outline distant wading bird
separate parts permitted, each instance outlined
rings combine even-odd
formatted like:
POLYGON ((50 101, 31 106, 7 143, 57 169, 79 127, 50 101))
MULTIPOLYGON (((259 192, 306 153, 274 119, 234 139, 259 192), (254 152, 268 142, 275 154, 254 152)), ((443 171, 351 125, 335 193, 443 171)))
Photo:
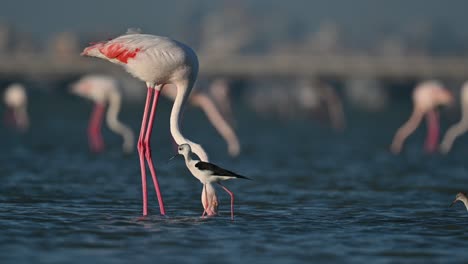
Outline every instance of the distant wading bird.
POLYGON ((437 150, 439 134, 439 115, 436 107, 440 105, 450 105, 453 101, 453 95, 438 82, 434 81, 427 81, 418 85, 413 92, 413 112, 409 120, 401 127, 397 131, 391 145, 391 151, 396 154, 400 153, 404 142, 409 135, 413 133, 421 122, 423 117, 426 116, 428 128, 428 133, 425 144, 425 152, 432 153, 437 150))
POLYGON ((228 80, 221 78, 217 78, 210 83, 209 89, 209 93, 216 103, 224 117, 226 117, 231 124, 235 123, 234 117, 232 109, 232 105, 230 99, 230 86, 228 80))
POLYGON ((23 132, 29 128, 29 118, 27 110, 27 97, 26 90, 23 85, 15 83, 7 87, 4 92, 4 102, 8 109, 6 110, 4 120, 6 123, 6 125, 11 125, 23 132))
POLYGON ((460 136, 468 130, 468 82, 465 82, 462 88, 461 93, 461 110, 462 108, 461 116, 461 120, 456 124, 450 127, 447 131, 444 137, 440 146, 441 153, 448 153, 451 149, 454 142, 456 138, 460 136))
POLYGON ((117 86, 117 81, 111 77, 100 75, 89 75, 82 78, 77 82, 71 85, 71 92, 82 97, 88 98, 95 102, 95 106, 91 116, 88 128, 88 136, 90 148, 94 152, 101 152, 104 148, 104 143, 101 132, 101 125, 104 118, 104 113, 106 105, 108 105, 108 109, 106 115, 106 121, 110 130, 122 136, 123 140, 123 151, 129 153, 133 151, 134 145, 134 134, 132 130, 121 122, 119 121, 118 116, 121 106, 121 94, 117 86))
POLYGON ((455 203, 456 205, 457 201, 461 201, 465 206, 468 212, 468 198, 466 193, 460 192, 459 192, 456 196, 455 200, 451 203, 450 207, 452 207, 455 203))
POLYGON ((191 149, 189 144, 183 144, 178 146, 178 153, 184 156, 185 161, 186 165, 189 170, 204 186, 202 193, 202 203, 205 209, 202 215, 203 218, 206 215, 213 215, 217 212, 210 212, 206 210, 208 203, 213 203, 218 204, 218 202, 215 195, 213 195, 214 190, 213 183, 217 183, 219 185, 230 195, 231 201, 231 219, 234 220, 234 197, 233 193, 224 186, 221 182, 222 181, 233 179, 243 179, 252 180, 246 177, 224 169, 217 166, 211 163, 197 160, 193 160, 191 157, 191 149))
POLYGON ((173 85, 177 89, 177 93, 170 116, 170 131, 177 145, 188 143, 201 160, 208 161, 208 156, 201 146, 190 141, 181 134, 179 127, 179 119, 182 108, 196 80, 198 72, 198 60, 194 51, 186 45, 177 41, 165 37, 143 34, 126 34, 110 40, 95 43, 83 50, 82 55, 101 58, 122 66, 131 74, 147 84, 147 95, 138 144, 138 151, 140 158, 140 165, 142 177, 143 203, 143 215, 147 216, 147 195, 145 158, 148 164, 156 190, 161 216, 166 214, 152 158, 150 143, 152 129, 160 92, 164 87, 173 85), (153 99, 152 107, 150 99, 153 99))

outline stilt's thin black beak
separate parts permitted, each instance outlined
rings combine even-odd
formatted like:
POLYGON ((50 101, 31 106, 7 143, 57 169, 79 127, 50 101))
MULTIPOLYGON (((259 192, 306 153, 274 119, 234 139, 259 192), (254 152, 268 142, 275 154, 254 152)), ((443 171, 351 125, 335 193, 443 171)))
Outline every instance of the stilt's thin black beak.
POLYGON ((179 155, 180 154, 177 154, 173 156, 168 160, 170 161, 179 155))

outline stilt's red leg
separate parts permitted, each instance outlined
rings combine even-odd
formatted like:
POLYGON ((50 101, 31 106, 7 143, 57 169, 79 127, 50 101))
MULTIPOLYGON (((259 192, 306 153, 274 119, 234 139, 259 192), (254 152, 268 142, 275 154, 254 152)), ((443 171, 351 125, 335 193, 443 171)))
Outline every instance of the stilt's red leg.
POLYGON ((145 156, 145 146, 143 142, 145 134, 148 115, 149 110, 151 102, 153 95, 154 89, 148 86, 146 101, 142 121, 139 138, 137 146, 140 162, 141 173, 142 183, 143 207, 143 216, 146 216, 148 214, 147 187, 146 174, 145 159, 144 154, 145 156))
POLYGON ((101 126, 104 116, 105 110, 105 106, 102 104, 97 103, 95 106, 90 118, 88 129, 88 138, 90 147, 93 152, 99 152, 103 151, 104 147, 104 142, 102 138, 101 130, 101 126))
POLYGON ((219 185, 230 195, 231 199, 231 220, 234 220, 234 194, 223 185, 222 184, 218 182, 219 185))
POLYGON ((439 134, 439 128, 440 130, 439 123, 439 115, 437 111, 435 110, 430 110, 426 115, 428 133, 425 144, 425 149, 427 153, 432 153, 436 151, 438 146, 439 134))
POLYGON ((154 119, 157 107, 158 100, 160 91, 156 90, 154 95, 152 109, 149 117, 149 121, 145 136, 143 143, 145 148, 145 156, 151 173, 155 188, 159 204, 160 210, 161 215, 165 215, 165 211, 163 199, 161 194, 160 189, 152 159, 152 156, 150 144, 151 135, 153 127, 154 119))

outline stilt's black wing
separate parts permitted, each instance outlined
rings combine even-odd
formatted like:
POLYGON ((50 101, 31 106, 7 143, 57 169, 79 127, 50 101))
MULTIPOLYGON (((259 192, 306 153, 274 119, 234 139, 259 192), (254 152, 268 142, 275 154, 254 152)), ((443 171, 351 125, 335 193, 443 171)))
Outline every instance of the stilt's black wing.
POLYGON ((212 173, 211 172, 212 175, 225 176, 230 176, 230 177, 246 179, 251 180, 250 178, 240 175, 228 170, 226 170, 215 165, 211 163, 201 161, 195 164, 195 166, 199 169, 203 171, 211 171, 212 173))

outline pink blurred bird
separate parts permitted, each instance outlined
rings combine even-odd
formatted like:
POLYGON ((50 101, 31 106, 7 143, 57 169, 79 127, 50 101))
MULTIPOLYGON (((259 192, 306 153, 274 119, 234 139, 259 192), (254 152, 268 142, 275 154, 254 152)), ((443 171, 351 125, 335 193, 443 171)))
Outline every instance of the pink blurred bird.
POLYGON ((196 80, 198 72, 198 59, 195 52, 191 48, 184 44, 166 37, 143 34, 130 33, 107 41, 98 42, 84 49, 81 55, 101 58, 122 66, 131 74, 146 83, 148 89, 138 145, 138 151, 140 158, 140 165, 142 177, 143 203, 143 215, 147 216, 147 194, 145 160, 148 164, 156 190, 161 215, 166 215, 164 204, 152 159, 150 144, 151 134, 160 91, 167 86, 175 86, 177 93, 170 116, 170 131, 177 145, 189 143, 193 151, 201 160, 208 161, 208 156, 201 146, 185 138, 181 133, 179 127, 179 119, 182 108, 196 80))
POLYGON ((401 152, 403 144, 407 137, 414 132, 421 122, 425 115, 428 127, 428 133, 425 144, 425 148, 426 152, 431 153, 435 152, 438 146, 439 130, 439 115, 436 107, 442 105, 450 105, 453 101, 453 97, 450 91, 443 87, 442 84, 436 81, 427 81, 418 85, 413 92, 413 112, 408 121, 403 126, 399 128, 394 137, 391 147, 391 151, 396 154, 401 152))
POLYGON ((110 130, 122 136, 123 140, 123 150, 126 154, 132 152, 134 147, 134 135, 132 130, 121 122, 118 118, 121 106, 121 94, 118 88, 117 82, 114 78, 102 75, 88 75, 71 85, 71 92, 79 96, 87 98, 95 102, 95 106, 90 119, 88 129, 88 137, 91 150, 95 152, 101 152, 104 148, 104 142, 101 133, 101 125, 104 118, 104 112, 107 104, 108 108, 106 115, 106 122, 110 130))
POLYGON ((443 139, 440 145, 440 151, 445 154, 446 154, 450 151, 455 140, 457 138, 468 131, 468 82, 465 82, 462 87, 461 92, 460 98, 461 110, 462 110, 461 115, 461 120, 457 123, 453 125, 449 128, 445 134, 443 139))

